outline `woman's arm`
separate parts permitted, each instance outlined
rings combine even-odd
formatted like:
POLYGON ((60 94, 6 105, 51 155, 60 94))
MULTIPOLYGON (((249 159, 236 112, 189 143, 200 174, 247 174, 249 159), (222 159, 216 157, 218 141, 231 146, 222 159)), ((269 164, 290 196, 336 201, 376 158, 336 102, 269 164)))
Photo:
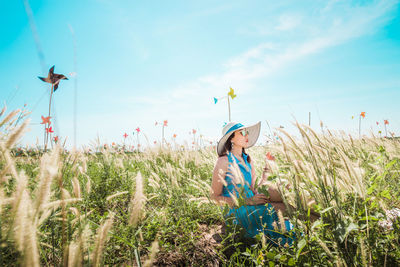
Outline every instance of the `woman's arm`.
MULTIPOLYGON (((269 201, 274 202, 282 202, 283 200, 276 184, 268 181, 267 179, 268 175, 268 173, 271 169, 268 163, 268 160, 275 160, 275 158, 269 153, 267 153, 266 158, 266 164, 263 170, 261 181, 264 184, 268 185, 269 201)), ((252 174, 252 182, 251 189, 255 194, 259 193, 254 189, 255 185, 256 176, 254 167, 253 162, 251 162, 252 174)))
POLYGON ((230 197, 222 196, 223 186, 224 181, 229 162, 227 158, 228 157, 219 157, 217 160, 216 164, 213 171, 212 183, 211 187, 210 198, 214 200, 219 204, 222 205, 226 203, 231 207, 235 205, 234 200, 230 197))

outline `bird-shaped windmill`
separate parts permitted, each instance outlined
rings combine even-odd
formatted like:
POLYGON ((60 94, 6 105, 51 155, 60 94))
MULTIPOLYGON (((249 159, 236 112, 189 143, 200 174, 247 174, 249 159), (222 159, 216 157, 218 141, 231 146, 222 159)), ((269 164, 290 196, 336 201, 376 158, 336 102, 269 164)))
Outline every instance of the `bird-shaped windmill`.
MULTIPOLYGON (((50 117, 51 111, 51 104, 53 92, 55 92, 58 88, 59 82, 62 80, 68 80, 68 79, 65 75, 61 74, 58 74, 54 73, 54 68, 56 67, 53 65, 49 70, 48 76, 46 78, 42 77, 38 77, 39 79, 43 81, 51 84, 51 90, 49 102, 49 110, 48 117, 50 117)), ((45 137, 45 146, 44 150, 46 151, 47 147, 47 142, 49 133, 47 130, 45 137)), ((47 124, 50 125, 50 123, 47 124)), ((45 127, 46 129, 46 124, 45 127)))
POLYGON ((220 100, 226 98, 227 98, 228 104, 229 117, 229 121, 231 121, 231 117, 230 102, 229 98, 230 96, 233 100, 236 96, 236 94, 234 94, 234 88, 233 90, 230 86, 230 91, 226 94, 228 95, 218 98, 214 97, 214 103, 217 104, 218 100, 220 100))

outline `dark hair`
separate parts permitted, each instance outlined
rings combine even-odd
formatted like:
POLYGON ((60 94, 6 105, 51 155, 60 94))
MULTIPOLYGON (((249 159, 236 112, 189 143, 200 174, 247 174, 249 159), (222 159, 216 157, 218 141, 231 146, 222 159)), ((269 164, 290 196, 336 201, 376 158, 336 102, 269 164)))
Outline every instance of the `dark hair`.
MULTIPOLYGON (((234 131, 227 140, 224 145, 224 149, 223 152, 220 157, 227 155, 227 152, 230 151, 231 151, 232 147, 232 141, 231 141, 235 134, 235 132, 234 131)), ((247 156, 247 159, 248 163, 251 163, 251 159, 249 155, 246 153, 244 148, 242 148, 242 152, 247 156)))

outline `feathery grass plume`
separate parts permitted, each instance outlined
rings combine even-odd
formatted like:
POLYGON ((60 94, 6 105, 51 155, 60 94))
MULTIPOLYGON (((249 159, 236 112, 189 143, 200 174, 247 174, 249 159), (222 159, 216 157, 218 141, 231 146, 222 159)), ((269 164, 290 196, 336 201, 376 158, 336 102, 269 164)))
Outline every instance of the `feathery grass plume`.
POLYGON ((152 243, 152 245, 150 251, 149 259, 147 259, 143 265, 143 267, 149 267, 153 266, 153 263, 159 250, 159 245, 157 240, 154 240, 152 243))
POLYGON ((13 159, 10 154, 10 152, 9 150, 5 148, 5 146, 4 142, 0 142, 0 150, 3 156, 5 161, 5 165, 0 173, 0 177, 2 181, 8 183, 9 177, 5 176, 9 173, 14 177, 17 177, 18 175, 16 168, 15 163, 13 159))
POLYGON ((82 266, 82 259, 81 261, 82 255, 82 240, 81 238, 77 238, 77 240, 74 240, 69 244, 68 249, 68 266, 71 267, 78 267, 82 266))
POLYGON ((284 220, 282 212, 279 208, 277 211, 277 213, 279 221, 279 225, 281 229, 282 234, 283 233, 286 233, 287 231, 285 223, 285 218, 284 220))
POLYGON ((92 256, 92 265, 95 266, 101 266, 102 264, 102 254, 105 243, 106 243, 109 231, 110 230, 113 223, 114 215, 114 213, 110 212, 110 217, 98 228, 97 235, 95 243, 95 245, 92 256))
POLYGON ((72 180, 72 184, 74 195, 77 198, 81 198, 81 191, 79 182, 76 176, 74 176, 74 178, 72 180))
POLYGON ((89 176, 87 176, 86 191, 87 194, 90 194, 91 190, 91 180, 89 176))
POLYGON ((57 147, 52 150, 50 154, 47 153, 42 156, 40 166, 40 173, 39 177, 38 186, 35 193, 36 198, 34 203, 35 213, 36 215, 40 210, 42 205, 46 205, 50 199, 51 191, 51 186, 53 179, 57 176, 58 172, 58 168, 60 163, 59 160, 59 148, 57 147))
POLYGON ((107 197, 106 200, 107 201, 108 201, 118 196, 129 193, 128 191, 121 191, 123 192, 118 192, 114 194, 107 197))
POLYGON ((13 217, 12 224, 13 235, 17 244, 17 249, 22 253, 23 259, 23 264, 26 266, 39 266, 39 254, 37 245, 36 228, 35 219, 33 215, 32 202, 27 187, 28 179, 23 170, 16 178, 17 188, 13 195, 14 199, 12 206, 11 216, 13 217))
POLYGON ((143 191, 143 179, 140 171, 139 171, 136 177, 136 186, 135 193, 133 198, 131 198, 130 207, 130 214, 129 223, 134 226, 136 226, 139 220, 141 219, 145 202, 146 202, 146 198, 143 191))
POLYGON ((11 120, 14 116, 20 112, 20 109, 16 109, 18 110, 15 110, 9 113, 0 123, 0 127, 1 127, 11 120))
POLYGON ((4 114, 7 109, 7 107, 5 104, 0 113, 0 117, 4 114))

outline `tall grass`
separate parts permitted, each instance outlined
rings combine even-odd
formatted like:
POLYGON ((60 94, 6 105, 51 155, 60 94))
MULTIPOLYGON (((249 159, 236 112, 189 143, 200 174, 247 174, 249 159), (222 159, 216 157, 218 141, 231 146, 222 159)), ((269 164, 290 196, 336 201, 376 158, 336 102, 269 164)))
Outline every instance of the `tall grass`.
POLYGON ((400 264, 399 219, 391 210, 400 205, 400 187, 399 183, 400 157, 399 142, 392 139, 371 138, 355 139, 347 135, 330 132, 318 134, 308 126, 296 124, 301 138, 296 138, 281 130, 281 143, 248 149, 256 169, 257 177, 261 177, 265 153, 270 150, 276 157, 265 182, 258 178, 257 185, 276 183, 283 196, 288 210, 288 214, 279 214, 280 226, 284 225, 282 216, 288 216, 295 226, 296 238, 293 247, 272 247, 264 236, 259 236, 248 245, 249 241, 220 233, 224 212, 209 199, 212 172, 217 156, 212 147, 194 151, 187 149, 178 151, 169 146, 148 149, 138 153, 126 153, 97 145, 91 148, 97 153, 67 152, 56 146, 45 154, 39 150, 33 156, 25 153, 15 157, 15 145, 26 128, 26 122, 15 123, 18 112, 7 113, 4 109, 0 137, 0 265, 42 265, 85 266, 120 265, 171 265, 214 266, 219 263, 227 266, 280 264, 289 265, 345 266, 362 265, 376 266, 381 265, 391 266, 400 264), (320 213, 320 219, 314 220, 311 215, 320 213))

